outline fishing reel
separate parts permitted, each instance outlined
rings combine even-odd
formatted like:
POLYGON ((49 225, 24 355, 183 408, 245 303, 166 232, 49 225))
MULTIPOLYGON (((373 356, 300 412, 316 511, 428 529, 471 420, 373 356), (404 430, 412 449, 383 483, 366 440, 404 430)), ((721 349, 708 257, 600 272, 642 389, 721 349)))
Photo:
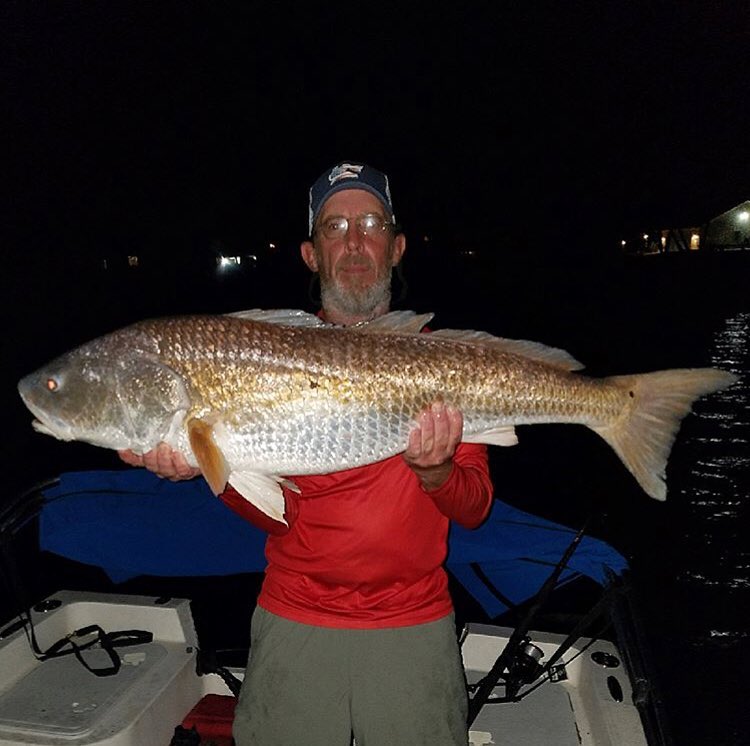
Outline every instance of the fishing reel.
POLYGON ((507 665, 507 672, 504 677, 505 681, 506 695, 512 697, 518 692, 523 685, 533 683, 543 671, 543 666, 539 663, 544 656, 544 652, 536 645, 532 643, 529 637, 524 637, 510 654, 510 659, 507 665))

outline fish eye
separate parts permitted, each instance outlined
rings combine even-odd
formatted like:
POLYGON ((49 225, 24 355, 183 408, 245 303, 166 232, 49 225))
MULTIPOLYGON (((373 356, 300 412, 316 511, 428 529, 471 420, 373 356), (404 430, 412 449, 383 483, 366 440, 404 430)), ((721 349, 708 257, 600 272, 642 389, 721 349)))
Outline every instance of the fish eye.
POLYGON ((55 378, 49 377, 46 382, 46 387, 48 391, 53 392, 57 391, 59 387, 59 383, 55 378))

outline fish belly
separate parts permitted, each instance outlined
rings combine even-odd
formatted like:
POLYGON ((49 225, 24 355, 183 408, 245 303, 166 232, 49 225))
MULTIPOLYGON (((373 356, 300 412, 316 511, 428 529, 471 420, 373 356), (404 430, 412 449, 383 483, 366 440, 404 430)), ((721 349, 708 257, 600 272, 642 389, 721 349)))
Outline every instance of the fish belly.
POLYGON ((390 416, 374 409, 350 409, 337 411, 308 409, 277 422, 246 427, 216 426, 214 430, 215 440, 232 470, 250 469, 254 471, 276 474, 297 475, 327 473, 356 467, 382 460, 405 450, 410 430, 415 424, 411 416, 390 416))

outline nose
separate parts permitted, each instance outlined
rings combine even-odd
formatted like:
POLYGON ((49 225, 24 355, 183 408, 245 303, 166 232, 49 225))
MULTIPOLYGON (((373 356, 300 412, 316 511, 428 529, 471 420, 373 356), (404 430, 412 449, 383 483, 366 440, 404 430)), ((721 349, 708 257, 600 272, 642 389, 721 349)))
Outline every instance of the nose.
POLYGON ((363 236, 358 227, 355 221, 351 220, 349 223, 345 237, 345 242, 346 248, 349 253, 360 253, 363 249, 363 236))

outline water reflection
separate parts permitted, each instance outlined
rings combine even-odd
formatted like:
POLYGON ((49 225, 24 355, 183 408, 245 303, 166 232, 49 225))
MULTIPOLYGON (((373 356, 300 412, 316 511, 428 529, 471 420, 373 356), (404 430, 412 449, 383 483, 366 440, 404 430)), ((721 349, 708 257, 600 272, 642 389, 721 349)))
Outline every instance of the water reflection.
MULTIPOLYGON (((750 588, 750 550, 744 528, 750 511, 750 402, 749 390, 750 366, 750 314, 743 313, 729 318, 715 335, 710 364, 738 374, 741 380, 728 390, 717 393, 696 406, 696 422, 685 444, 691 465, 681 493, 686 512, 684 539, 690 550, 677 581, 697 591, 725 593, 734 600, 730 603, 738 610, 747 603, 746 595, 750 588)), ((746 621, 738 611, 734 616, 721 616, 722 629, 716 629, 716 619, 706 621, 706 627, 694 643, 722 647, 745 640, 748 636, 746 621)))

